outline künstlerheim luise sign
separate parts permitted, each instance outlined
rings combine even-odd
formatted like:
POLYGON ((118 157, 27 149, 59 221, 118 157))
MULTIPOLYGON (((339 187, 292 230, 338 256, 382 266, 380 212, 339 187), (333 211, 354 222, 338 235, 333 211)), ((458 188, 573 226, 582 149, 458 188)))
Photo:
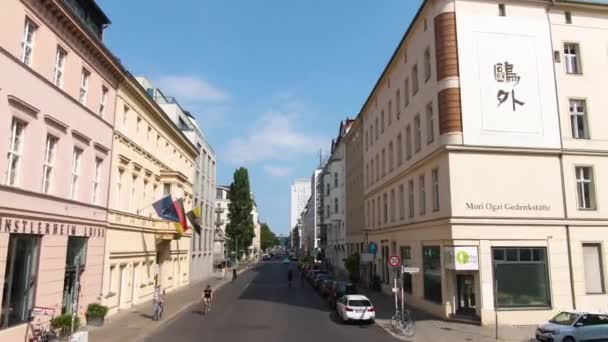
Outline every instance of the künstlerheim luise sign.
POLYGON ((66 236, 99 237, 105 237, 105 228, 100 226, 85 225, 61 222, 57 222, 49 220, 33 220, 17 218, 0 217, 0 233, 30 234, 43 235, 66 236))
POLYGON ((488 211, 495 212, 500 211, 523 212, 547 212, 551 210, 551 206, 546 204, 524 203, 511 203, 507 202, 503 203, 493 202, 466 202, 466 210, 481 211, 488 211))

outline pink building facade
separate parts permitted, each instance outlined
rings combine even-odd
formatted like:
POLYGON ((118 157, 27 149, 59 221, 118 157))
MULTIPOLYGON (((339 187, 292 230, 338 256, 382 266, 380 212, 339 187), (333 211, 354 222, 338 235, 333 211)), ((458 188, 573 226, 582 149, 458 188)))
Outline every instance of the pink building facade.
POLYGON ((0 323, 0 341, 23 341, 28 329, 27 321, 33 317, 35 323, 48 321, 52 317, 77 309, 82 319, 88 303, 100 302, 107 219, 108 189, 116 92, 122 73, 119 65, 100 41, 103 28, 109 21, 93 1, 65 0, 2 0, 0 15, 0 151, 0 323), (77 278, 80 282, 79 292, 75 285, 77 278))

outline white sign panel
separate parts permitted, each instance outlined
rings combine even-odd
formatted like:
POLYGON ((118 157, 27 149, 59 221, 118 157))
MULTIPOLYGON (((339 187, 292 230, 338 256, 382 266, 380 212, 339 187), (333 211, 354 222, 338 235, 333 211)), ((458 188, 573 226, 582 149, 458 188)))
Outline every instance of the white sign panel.
POLYGON ((402 266, 402 272, 405 273, 411 273, 409 274, 419 273, 420 269, 417 267, 408 267, 402 266))
POLYGON ((478 248, 475 246, 451 246, 449 247, 444 247, 445 265, 446 269, 459 270, 479 270, 479 263, 478 248))

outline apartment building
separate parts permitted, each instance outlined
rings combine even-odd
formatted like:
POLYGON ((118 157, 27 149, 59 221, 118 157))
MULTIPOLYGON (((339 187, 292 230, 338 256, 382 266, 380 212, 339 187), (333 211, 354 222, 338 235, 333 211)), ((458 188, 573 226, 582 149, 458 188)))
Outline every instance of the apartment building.
MULTIPOLYGON (((292 229, 298 225, 298 221, 300 218, 300 216, 306 205, 311 193, 310 180, 307 178, 301 178, 295 180, 291 186, 290 209, 290 229, 292 229)), ((298 244, 297 248, 302 247, 298 244)))
POLYGON ((0 237, 0 304, 0 341, 20 341, 26 338, 28 322, 32 317, 38 322, 48 322, 52 316, 75 311, 82 315, 88 304, 100 300, 104 244, 106 233, 108 176, 110 172, 113 122, 116 91, 121 78, 121 69, 117 61, 102 43, 103 28, 110 22, 100 8, 77 1, 25 1, 9 0, 3 1, 0 13, 0 123, 3 132, 0 142, 0 237), (47 308, 48 315, 36 315, 40 307, 47 308))
MULTIPOLYGON (((355 253, 362 253, 367 251, 364 242, 365 217, 364 210, 364 185, 363 140, 362 118, 358 117, 352 121, 350 128, 346 133, 344 137, 345 167, 345 217, 346 227, 345 231, 346 249, 345 258, 355 253)), ((364 270, 363 273, 369 273, 364 270)))
POLYGON ((155 286, 160 286, 165 292, 170 292, 189 283, 191 237, 192 229, 180 234, 174 223, 159 218, 152 207, 153 203, 169 194, 174 199, 182 199, 185 210, 189 211, 193 205, 193 178, 198 151, 178 127, 134 77, 129 76, 119 85, 116 102, 114 140, 110 183, 109 214, 103 285, 103 303, 110 308, 109 314, 113 314, 122 309, 127 309, 141 302, 151 300, 155 286))
POLYGON ((155 87, 150 80, 145 77, 135 77, 145 90, 163 110, 178 128, 196 148, 198 155, 195 161, 195 168, 193 178, 194 207, 198 207, 200 215, 198 222, 201 228, 200 232, 196 230, 192 230, 190 265, 190 279, 195 280, 212 277, 214 228, 212 224, 216 182, 216 160, 215 153, 205 136, 199 124, 192 113, 182 108, 176 98, 164 94, 161 89, 155 87))
POLYGON ((344 139, 352 124, 353 120, 347 118, 345 121, 341 121, 337 138, 332 141, 331 150, 331 154, 323 170, 323 181, 325 185, 323 194, 325 207, 324 213, 325 219, 327 245, 325 255, 326 259, 339 271, 345 271, 343 260, 346 256, 346 231, 347 227, 346 214, 346 191, 345 144, 344 139))
POLYGON ((608 216, 602 205, 606 197, 600 185, 606 164, 605 119, 599 112, 605 100, 601 94, 601 77, 607 57, 605 52, 608 6, 581 1, 541 1, 440 0, 424 2, 360 111, 364 133, 365 233, 362 240, 350 243, 375 242, 379 248, 375 260, 368 265, 371 273, 379 276, 386 292, 395 274, 386 261, 391 254, 400 256, 404 264, 421 268, 419 273, 402 275, 407 302, 442 317, 456 317, 488 324, 531 324, 544 320, 562 309, 608 310, 608 300, 605 293, 605 257, 608 238, 608 216))

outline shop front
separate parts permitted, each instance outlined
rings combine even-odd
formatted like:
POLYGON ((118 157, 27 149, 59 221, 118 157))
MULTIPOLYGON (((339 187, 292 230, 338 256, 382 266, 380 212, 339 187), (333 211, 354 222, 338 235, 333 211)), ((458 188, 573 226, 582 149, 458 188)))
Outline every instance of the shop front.
POLYGON ((65 220, 60 221, 52 219, 11 215, 0 215, 0 262, 0 276, 3 280, 1 293, 0 340, 6 341, 23 340, 26 333, 27 322, 31 320, 38 323, 47 323, 54 316, 76 312, 82 317, 88 304, 99 301, 105 232, 105 227, 101 224, 95 225, 65 220))
POLYGON ((444 246, 443 251, 446 274, 447 281, 451 284, 450 292, 452 293, 451 310, 450 317, 475 321, 480 321, 480 311, 478 310, 477 299, 479 295, 479 255, 477 246, 444 246))

